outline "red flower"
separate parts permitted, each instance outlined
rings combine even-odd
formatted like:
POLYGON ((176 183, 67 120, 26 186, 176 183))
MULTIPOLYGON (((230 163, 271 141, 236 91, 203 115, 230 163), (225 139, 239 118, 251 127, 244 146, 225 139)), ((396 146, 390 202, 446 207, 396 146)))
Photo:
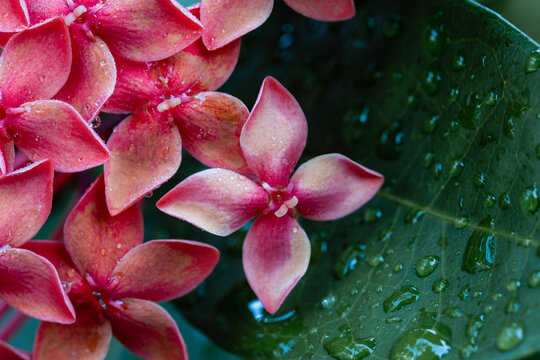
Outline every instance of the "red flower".
POLYGON ((174 321, 167 312, 153 301, 165 301, 188 293, 207 277, 218 261, 219 252, 211 246, 186 240, 157 240, 143 243, 143 220, 140 210, 136 207, 129 208, 116 216, 109 215, 105 201, 103 176, 100 176, 70 213, 64 228, 65 243, 49 241, 35 241, 27 244, 27 248, 47 258, 54 264, 76 310, 77 320, 72 326, 43 322, 39 327, 34 348, 34 359, 103 359, 107 352, 111 333, 132 352, 147 359, 188 359, 184 342, 174 321))
POLYGON ((109 158, 109 153, 102 141, 88 126, 74 108, 63 102, 49 99, 56 94, 66 81, 71 63, 70 46, 67 30, 61 19, 56 19, 12 36, 4 48, 0 60, 0 176, 13 170, 14 144, 31 160, 50 159, 55 169, 64 172, 82 171, 101 164, 109 158))
POLYGON ((19 248, 38 232, 50 213, 52 201, 53 181, 53 168, 49 161, 33 164, 33 165, 0 178, 0 298, 13 307, 25 314, 39 319, 64 323, 72 323, 75 318, 74 310, 64 292, 57 273, 52 264, 44 258, 28 250, 19 248))
POLYGON ((229 170, 211 169, 192 175, 178 185, 157 202, 158 208, 168 214, 189 222, 216 235, 226 236, 237 230, 256 215, 260 214, 249 230, 243 246, 243 264, 248 282, 267 310, 272 313, 276 312, 288 294, 306 271, 310 255, 310 245, 307 235, 295 219, 298 215, 314 220, 333 220, 349 214, 371 199, 383 183, 383 176, 362 166, 340 154, 330 154, 317 157, 300 166, 291 178, 293 170, 305 146, 307 137, 307 122, 299 105, 289 92, 273 78, 266 77, 255 105, 241 133, 240 142, 247 164, 260 181, 256 183, 246 177, 229 170))
MULTIPOLYGON (((213 50, 221 47, 239 38, 264 23, 272 11, 273 0, 201 0, 201 21, 204 27, 203 40, 208 49, 213 50)), ((345 20, 355 16, 354 0, 284 0, 291 8, 305 16, 322 21, 332 21, 345 20)))
POLYGON ((115 92, 104 107, 104 111, 119 113, 135 112, 116 127, 107 144, 111 152, 111 159, 105 164, 105 177, 107 201, 111 214, 117 214, 172 177, 180 165, 182 146, 200 161, 210 166, 226 167, 242 172, 248 170, 240 148, 239 139, 241 129, 249 114, 248 110, 241 101, 229 95, 213 91, 224 83, 235 67, 240 47, 240 40, 236 41, 216 51, 209 52, 200 40, 167 60, 149 64, 118 60, 118 80, 115 92))
MULTIPOLYGON (((24 28, 54 19, 62 19, 71 39, 73 54, 73 64, 69 78, 56 97, 73 105, 88 122, 94 118, 103 104, 113 92, 116 76, 115 65, 111 52, 119 56, 136 61, 154 61, 166 58, 178 52, 196 40, 202 34, 202 27, 198 20, 174 0, 167 0, 10 0, 4 5, 9 20, 4 26, 0 26, 0 31, 4 32, 4 38, 10 36, 9 32, 19 31, 24 28)), ((40 56, 49 56, 46 51, 40 56)))

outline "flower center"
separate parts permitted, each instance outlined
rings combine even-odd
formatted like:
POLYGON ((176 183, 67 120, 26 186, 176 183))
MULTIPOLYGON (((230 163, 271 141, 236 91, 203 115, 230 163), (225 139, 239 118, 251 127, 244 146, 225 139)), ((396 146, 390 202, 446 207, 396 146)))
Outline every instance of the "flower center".
POLYGON ((263 188, 267 191, 268 195, 268 206, 264 213, 265 214, 272 212, 278 217, 282 217, 291 211, 293 216, 295 213, 295 208, 298 203, 297 197, 291 194, 292 186, 290 185, 285 188, 280 186, 276 187, 272 187, 264 182, 262 184, 263 188))

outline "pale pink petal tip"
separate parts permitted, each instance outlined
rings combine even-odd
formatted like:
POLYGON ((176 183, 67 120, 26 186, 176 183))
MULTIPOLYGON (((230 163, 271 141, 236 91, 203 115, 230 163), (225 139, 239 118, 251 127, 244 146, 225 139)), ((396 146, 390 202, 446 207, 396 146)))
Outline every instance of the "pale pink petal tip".
POLYGON ((181 164, 181 138, 177 127, 171 124, 158 112, 149 114, 145 111, 138 111, 120 123, 114 130, 107 143, 111 153, 111 158, 105 165, 104 171, 106 187, 107 204, 112 215, 118 214, 141 199, 147 194, 160 186, 175 174, 181 164))
POLYGON ((247 234, 243 247, 243 266, 249 284, 268 312, 275 313, 279 308, 287 296, 307 270, 311 251, 309 240, 305 232, 295 219, 288 215, 279 218, 271 214, 257 218, 247 234))
POLYGON ((354 0, 336 0, 332 1, 324 0, 284 0, 292 9, 305 16, 320 21, 337 21, 351 19, 355 14, 354 0))
POLYGON ((267 194, 264 189, 247 178, 232 171, 223 169, 210 169, 195 174, 187 178, 174 188, 158 201, 157 206, 160 210, 170 215, 194 224, 204 230, 220 236, 227 236, 240 228, 259 213, 267 207, 267 194))
POLYGON ((266 21, 272 10, 273 4, 273 0, 204 0, 201 2, 200 15, 205 30, 202 37, 205 45, 209 50, 214 50, 224 46, 256 28, 266 21))
POLYGON ((307 122, 300 106, 294 98, 278 81, 271 77, 267 77, 264 81, 254 108, 245 124, 240 137, 240 143, 247 163, 252 171, 263 181, 274 187, 279 186, 286 186, 305 146, 307 138, 307 122))
POLYGON ((347 215, 356 210, 371 199, 382 185, 384 180, 383 176, 354 162, 345 156, 338 154, 327 154, 312 159, 299 167, 291 179, 293 186, 292 192, 298 199, 298 204, 296 208, 301 216, 314 220, 333 220, 347 215))

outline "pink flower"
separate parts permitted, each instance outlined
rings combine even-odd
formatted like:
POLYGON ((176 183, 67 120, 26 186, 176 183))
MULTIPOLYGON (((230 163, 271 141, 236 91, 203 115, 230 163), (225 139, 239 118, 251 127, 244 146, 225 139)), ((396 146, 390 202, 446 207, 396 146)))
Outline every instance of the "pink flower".
MULTIPOLYGON (((8 37, 13 32, 54 19, 62 19, 65 23, 64 27, 69 30, 73 54, 73 65, 67 82, 55 98, 72 104, 88 122, 94 118, 103 104, 113 92, 116 76, 115 64, 111 52, 119 56, 136 61, 154 61, 166 58, 178 52, 197 39, 202 34, 202 27, 198 20, 174 0, 10 0, 4 5, 0 5, 0 11, 4 6, 9 20, 6 25, 0 27, 0 31, 5 33, 0 39, 8 37)), ((40 56, 48 56, 48 52, 44 51, 40 56)))
POLYGON ((31 160, 50 159, 55 169, 64 172, 76 172, 100 165, 109 158, 109 153, 102 141, 91 129, 72 106, 57 100, 47 100, 54 96, 64 84, 68 76, 71 63, 71 49, 67 31, 62 19, 56 19, 12 36, 4 48, 0 60, 0 176, 13 170, 14 144, 31 160))
POLYGON ((87 191, 69 215, 64 227, 65 243, 50 241, 34 241, 27 244, 27 248, 47 258, 54 264, 76 310, 77 319, 74 324, 66 325, 44 322, 39 326, 33 351, 35 359, 103 359, 107 352, 111 334, 137 355, 150 359, 187 359, 186 347, 174 321, 166 311, 154 302, 169 300, 190 292, 209 275, 219 259, 219 252, 211 246, 186 240, 156 240, 143 243, 143 221, 141 211, 136 207, 131 207, 116 216, 109 215, 105 201, 103 176, 100 176, 87 191))
MULTIPOLYGON (((269 17, 273 6, 273 0, 201 0, 201 21, 204 27, 203 40, 208 49, 213 50, 223 46, 260 26, 269 17)), ((307 17, 323 21, 332 21, 345 20, 355 16, 354 0, 284 0, 292 9, 307 17)))
POLYGON ((53 169, 50 161, 44 161, 30 166, 0 178, 0 298, 8 304, 23 313, 39 319, 64 323, 72 323, 75 319, 74 311, 63 289, 56 271, 52 264, 44 258, 28 250, 19 248, 38 232, 50 213, 52 203, 53 181, 53 169))
POLYGON ((307 122, 299 105, 289 92, 273 78, 266 77, 255 105, 242 131, 240 139, 241 147, 249 168, 258 178, 257 182, 227 169, 211 169, 192 175, 178 185, 157 202, 158 208, 168 214, 189 222, 216 235, 227 236, 240 228, 252 218, 259 215, 248 232, 243 247, 243 265, 248 282, 267 310, 272 313, 276 312, 288 294, 307 270, 310 254, 310 244, 307 236, 295 217, 301 216, 314 220, 333 220, 344 216, 354 211, 372 198, 382 184, 383 176, 366 168, 339 154, 322 155, 305 163, 290 177, 305 146, 307 137, 307 122))
POLYGON ((238 40, 216 51, 209 52, 200 40, 169 59, 149 64, 118 59, 118 81, 113 95, 105 105, 104 111, 119 113, 135 112, 117 126, 107 143, 112 156, 105 166, 105 176, 107 203, 111 214, 117 214, 137 201, 172 177, 178 169, 181 161, 182 146, 199 160, 207 165, 225 167, 243 172, 248 170, 240 148, 239 138, 242 127, 250 112, 241 101, 229 95, 213 91, 222 85, 230 75, 237 62, 240 44, 238 40))

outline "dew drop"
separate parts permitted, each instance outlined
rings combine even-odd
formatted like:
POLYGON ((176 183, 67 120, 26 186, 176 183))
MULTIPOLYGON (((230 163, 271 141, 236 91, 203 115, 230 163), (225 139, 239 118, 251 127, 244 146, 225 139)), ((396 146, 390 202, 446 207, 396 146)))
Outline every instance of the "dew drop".
POLYGON ((464 55, 461 53, 457 53, 454 58, 453 61, 453 68, 456 70, 461 70, 466 67, 465 59, 464 55))
POLYGON ((422 327, 410 329, 398 338, 391 348, 390 360, 423 359, 440 359, 451 351, 451 333, 450 329, 441 323, 439 323, 432 327, 422 327))
POLYGON ((422 210, 413 208, 406 214, 404 220, 404 224, 409 225, 414 225, 418 223, 422 218, 424 215, 424 211, 422 210))
POLYGON ((531 73, 536 72, 539 68, 540 70, 540 49, 537 49, 530 52, 527 57, 525 67, 525 72, 527 73, 531 73))
POLYGON ((419 277, 426 277, 430 275, 435 270, 439 263, 439 256, 429 255, 421 258, 417 263, 416 268, 416 272, 419 277))
POLYGON ((509 314, 513 314, 518 312, 521 306, 521 304, 517 298, 518 297, 512 296, 508 301, 505 307, 505 313, 509 314))
POLYGON ((512 279, 508 281, 506 285, 509 292, 515 292, 520 288, 521 284, 521 282, 517 279, 512 279))
POLYGON ((321 305, 324 309, 328 309, 327 310, 332 308, 336 305, 337 301, 337 295, 333 294, 335 293, 329 292, 321 301, 321 305))
POLYGON ((424 123, 423 127, 423 131, 427 133, 431 133, 434 132, 439 122, 440 116, 437 115, 425 120, 424 123))
POLYGON ((409 304, 416 302, 418 298, 420 293, 416 287, 412 285, 402 287, 387 298, 383 303, 383 309, 385 313, 397 311, 409 304))
POLYGON ((479 172, 481 173, 476 174, 473 181, 475 187, 480 188, 484 186, 485 185, 486 177, 485 173, 483 172, 479 172))
POLYGON ((343 279, 353 271, 360 260, 364 258, 365 254, 365 245, 351 245, 339 256, 333 268, 335 276, 339 279, 343 279))
POLYGON ((376 340, 372 337, 361 339, 356 339, 353 335, 351 329, 346 325, 339 328, 340 332, 341 332, 339 336, 325 342, 323 346, 330 356, 338 360, 361 360, 373 353, 376 345, 376 340))
POLYGON ((535 213, 539 206, 540 203, 537 186, 535 185, 528 187, 524 189, 520 196, 520 203, 525 210, 532 213, 535 213))
POLYGON ((364 214, 364 221, 367 223, 373 223, 382 218, 382 210, 379 208, 374 207, 366 210, 364 214))
POLYGON ((145 197, 147 198, 151 198, 153 195, 153 191, 149 191, 151 192, 146 193, 145 197))
POLYGON ((520 322, 513 322, 506 324, 502 327, 496 340, 496 344, 498 349, 502 351, 508 351, 514 349, 522 343, 524 339, 525 333, 523 324, 520 322))
POLYGON ((101 124, 102 122, 100 117, 98 116, 96 116, 91 122, 91 127, 94 129, 98 128, 101 124))
POLYGON ((495 250, 496 252, 493 229, 494 221, 492 217, 488 217, 479 222, 479 227, 486 230, 475 230, 468 240, 464 254, 461 269, 472 274, 482 271, 491 270, 495 264, 495 250))
POLYGON ((536 288, 540 287, 540 270, 538 270, 531 273, 528 278, 528 284, 529 288, 536 288))
POLYGON ((500 209, 505 210, 509 209, 511 205, 511 202, 509 194, 505 192, 506 193, 503 193, 499 196, 498 201, 500 209))
POLYGON ((460 175, 462 172, 464 168, 464 164, 462 160, 459 158, 454 158, 451 163, 450 168, 450 174, 452 177, 456 177, 460 175))
POLYGON ((432 291, 436 292, 434 293, 439 293, 443 292, 447 290, 449 285, 449 281, 443 278, 440 278, 435 281, 432 286, 432 291))

